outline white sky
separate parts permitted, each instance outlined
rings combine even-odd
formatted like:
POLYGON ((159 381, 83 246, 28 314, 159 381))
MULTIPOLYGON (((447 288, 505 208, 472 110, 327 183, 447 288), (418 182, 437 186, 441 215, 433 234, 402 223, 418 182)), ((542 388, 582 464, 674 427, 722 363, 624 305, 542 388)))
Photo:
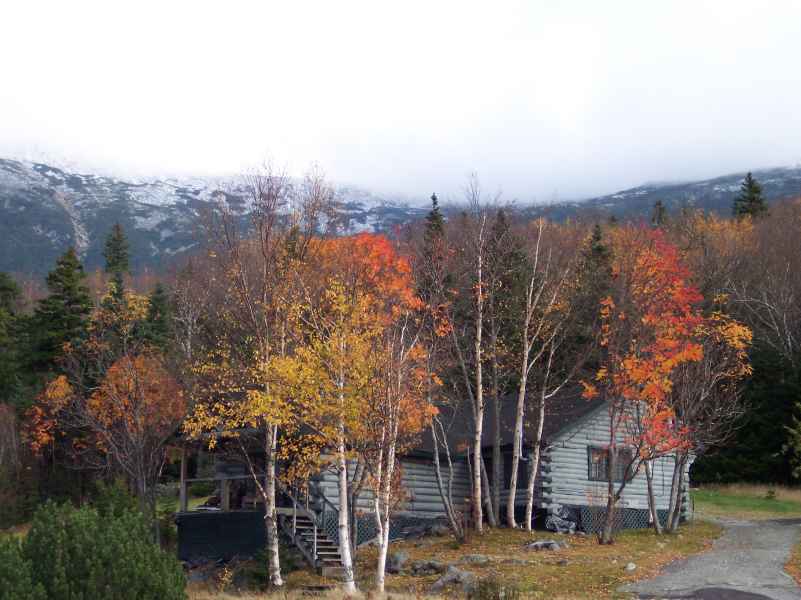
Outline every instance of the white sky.
POLYGON ((707 177, 738 170, 801 163, 801 1, 527 1, 276 1, 19 1, 3 0, 0 11, 0 155, 44 155, 118 173, 224 174, 238 171, 270 158, 297 174, 314 161, 335 181, 426 199, 434 189, 445 197, 457 197, 469 171, 477 171, 486 188, 523 201, 578 197, 613 191, 647 181, 707 177))

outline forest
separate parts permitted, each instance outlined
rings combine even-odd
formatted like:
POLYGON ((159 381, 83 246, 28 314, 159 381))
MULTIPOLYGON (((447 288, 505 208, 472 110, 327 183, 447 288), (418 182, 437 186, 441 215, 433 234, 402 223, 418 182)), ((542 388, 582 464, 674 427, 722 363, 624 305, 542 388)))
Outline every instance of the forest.
MULTIPOLYGON (((757 180, 747 176, 729 215, 720 215, 687 208, 671 214, 657 201, 649 221, 598 220, 596 213, 563 221, 523 220, 514 206, 504 206, 469 178, 463 203, 444 214, 434 194, 426 219, 399 227, 391 236, 364 233, 344 237, 328 227, 334 188, 315 170, 300 181, 270 169, 245 179, 252 211, 247 218, 223 203, 197 223, 203 249, 161 273, 132 273, 124 229, 117 225, 107 234, 104 270, 86 273, 74 249, 67 250, 49 272, 44 287, 27 277, 0 273, 0 529, 46 517, 36 510, 46 506, 68 523, 70 505, 95 507, 100 518, 117 510, 107 499, 125 493, 128 506, 143 518, 129 528, 166 546, 168 537, 159 516, 159 490, 178 476, 176 440, 183 438, 240 449, 265 505, 268 574, 272 586, 284 585, 275 502, 281 488, 300 484, 324 467, 338 473, 339 535, 345 590, 354 590, 353 499, 365 490, 373 497, 378 553, 374 586, 383 593, 392 514, 403 500, 399 459, 427 434, 435 443, 436 472, 446 472, 453 452, 470 456, 470 515, 459 514, 445 482, 439 482, 449 528, 457 540, 499 527, 532 529, 539 452, 548 407, 569 396, 606 403, 609 429, 605 521, 599 544, 615 542, 614 515, 626 484, 663 456, 676 459, 666 530, 678 528, 682 469, 692 460, 691 483, 750 482, 793 484, 801 472, 801 199, 768 205, 757 180), (504 482, 499 423, 503 405, 512 406, 514 438, 510 477, 504 482), (446 414, 458 407, 471 416, 471 431, 462 448, 449 448, 446 414), (497 432, 489 461, 481 453, 484 428, 497 432), (515 513, 515 498, 526 497, 526 514, 515 513), (250 460, 255 445, 265 464, 250 460), (534 450, 523 461, 523 445, 534 450)), ((176 567, 141 558, 164 586, 179 586, 176 567)), ((24 552, 46 552, 47 540, 25 541, 24 552)), ((56 575, 44 585, 52 597, 58 583, 56 575)))

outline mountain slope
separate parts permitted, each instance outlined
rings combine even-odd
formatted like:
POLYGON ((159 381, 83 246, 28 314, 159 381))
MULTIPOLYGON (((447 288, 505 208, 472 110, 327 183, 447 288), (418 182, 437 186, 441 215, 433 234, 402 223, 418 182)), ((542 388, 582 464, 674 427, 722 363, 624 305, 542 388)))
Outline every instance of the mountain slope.
MULTIPOLYGON (((159 269, 175 258, 196 249, 200 240, 199 215, 222 197, 243 215, 247 212, 245 189, 234 182, 220 179, 202 178, 188 180, 158 179, 135 181, 72 172, 42 163, 0 159, 0 271, 45 274, 68 246, 74 245, 89 270, 103 265, 102 248, 106 236, 115 222, 122 223, 129 238, 133 270, 138 271, 145 267, 159 269)), ((613 215, 618 218, 648 218, 656 201, 660 199, 671 213, 687 205, 728 216, 744 172, 702 181, 675 183, 649 184, 580 202, 515 207, 520 218, 545 215, 558 220, 585 214, 603 219, 613 215)), ((340 231, 351 233, 361 231, 390 232, 399 226, 423 216, 428 209, 411 207, 396 200, 380 198, 360 188, 344 187, 337 190, 336 219, 340 231)), ((801 167, 755 171, 754 175, 760 182, 769 201, 801 196, 801 167)), ((446 214, 454 214, 460 207, 445 207, 446 214)))
MULTIPOLYGON (((197 247, 199 239, 199 217, 206 208, 217 203, 222 195, 228 203, 242 213, 246 213, 245 190, 235 182, 215 179, 127 181, 116 178, 70 172, 46 164, 0 159, 0 270, 44 274, 67 247, 74 244, 88 270, 103 265, 102 250, 105 237, 115 222, 121 223, 129 238, 133 271, 148 267, 158 269, 174 258, 197 247)), ((336 219, 344 231, 385 231, 421 215, 424 211, 379 198, 357 188, 338 189, 336 219)))

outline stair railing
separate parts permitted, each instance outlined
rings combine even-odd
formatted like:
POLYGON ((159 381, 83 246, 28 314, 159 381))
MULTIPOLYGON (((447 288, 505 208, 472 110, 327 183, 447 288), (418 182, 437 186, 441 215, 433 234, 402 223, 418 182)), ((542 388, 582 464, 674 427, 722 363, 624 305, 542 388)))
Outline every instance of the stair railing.
MULTIPOLYGON (((318 529, 317 516, 314 512, 303 506, 289 490, 281 482, 276 480, 277 485, 281 491, 292 503, 292 519, 291 534, 294 542, 301 550, 305 550, 304 545, 299 540, 297 536, 297 520, 298 512, 307 517, 312 522, 313 530, 312 532, 313 538, 311 555, 313 564, 316 568, 319 559, 317 548, 317 533, 318 529)), ((306 504, 308 507, 308 498, 306 504)))

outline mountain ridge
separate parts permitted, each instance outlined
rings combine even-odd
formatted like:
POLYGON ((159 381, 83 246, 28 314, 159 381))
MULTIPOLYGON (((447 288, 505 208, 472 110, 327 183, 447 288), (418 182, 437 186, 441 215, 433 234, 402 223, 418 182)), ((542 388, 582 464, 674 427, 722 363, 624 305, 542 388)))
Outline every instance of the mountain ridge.
MULTIPOLYGON (((244 216, 247 212, 246 189, 235 178, 201 177, 120 179, 110 175, 79 173, 44 163, 0 158, 0 270, 44 275, 68 246, 75 246, 88 270, 103 266, 102 248, 106 235, 114 223, 121 222, 129 238, 133 270, 162 269, 171 261, 197 249, 200 238, 198 230, 200 214, 222 198, 244 216)), ((585 214, 595 218, 648 217, 656 200, 661 200, 670 213, 687 206, 728 215, 744 173, 732 173, 704 180, 678 182, 650 183, 592 198, 541 205, 514 205, 513 210, 523 218, 545 215, 559 220, 585 214)), ((426 214, 428 206, 412 206, 397 197, 376 195, 357 186, 343 186, 336 189, 336 221, 341 232, 389 232, 426 214)), ((760 182, 769 201, 801 196, 801 166, 755 170, 754 174, 760 182)), ((446 215, 458 212, 460 206, 445 206, 446 215)))

